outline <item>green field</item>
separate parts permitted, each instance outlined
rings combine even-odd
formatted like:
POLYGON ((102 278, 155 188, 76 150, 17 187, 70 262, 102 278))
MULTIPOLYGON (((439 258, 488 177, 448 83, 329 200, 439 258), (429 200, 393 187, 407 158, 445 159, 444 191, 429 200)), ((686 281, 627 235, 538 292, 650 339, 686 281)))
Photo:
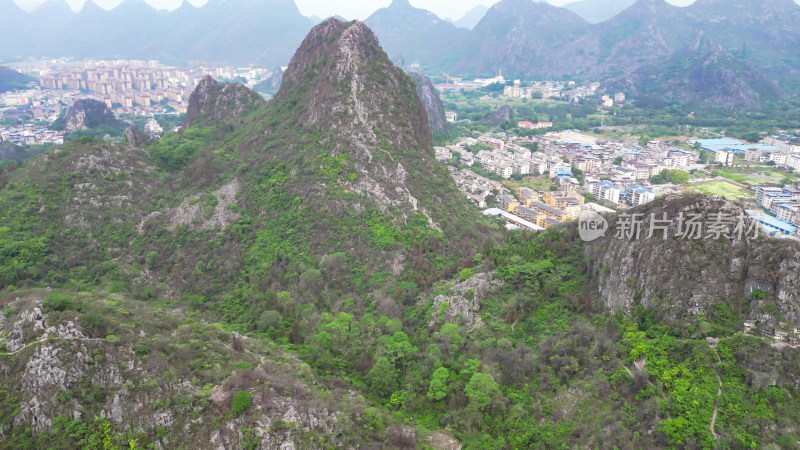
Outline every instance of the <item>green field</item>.
POLYGON ((548 191, 553 184, 551 180, 548 176, 540 176, 536 177, 530 176, 532 177, 525 177, 521 180, 504 180, 503 184, 510 189, 515 192, 522 187, 527 187, 537 191, 548 191))
POLYGON ((692 185, 687 187, 690 191, 710 195, 716 195, 727 198, 728 200, 737 201, 743 199, 754 198, 754 193, 747 189, 726 181, 711 181, 692 185))
POLYGON ((797 182, 798 176, 790 173, 782 169, 771 167, 759 167, 757 168, 723 168, 715 170, 714 173, 734 181, 751 185, 755 185, 767 183, 772 183, 777 184, 783 181, 787 181, 797 182))

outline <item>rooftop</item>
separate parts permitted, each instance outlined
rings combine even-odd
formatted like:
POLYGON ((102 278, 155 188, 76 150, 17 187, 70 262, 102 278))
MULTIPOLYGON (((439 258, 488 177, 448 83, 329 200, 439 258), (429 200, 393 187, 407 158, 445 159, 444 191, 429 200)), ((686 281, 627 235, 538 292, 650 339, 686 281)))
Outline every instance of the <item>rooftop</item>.
POLYGON ((761 223, 775 229, 778 229, 790 233, 794 233, 798 231, 797 227, 789 223, 776 218, 776 217, 766 214, 759 210, 747 210, 747 212, 750 217, 758 219, 761 223))
POLYGON ((699 143, 701 148, 710 152, 715 153, 721 150, 731 150, 735 152, 744 152, 751 149, 761 151, 781 151, 780 147, 757 144, 752 144, 733 139, 698 139, 687 141, 691 144, 699 143))
POLYGON ((539 226, 520 217, 509 213, 498 208, 490 208, 481 212, 485 215, 499 215, 512 222, 527 228, 534 230, 543 230, 544 228, 539 226))

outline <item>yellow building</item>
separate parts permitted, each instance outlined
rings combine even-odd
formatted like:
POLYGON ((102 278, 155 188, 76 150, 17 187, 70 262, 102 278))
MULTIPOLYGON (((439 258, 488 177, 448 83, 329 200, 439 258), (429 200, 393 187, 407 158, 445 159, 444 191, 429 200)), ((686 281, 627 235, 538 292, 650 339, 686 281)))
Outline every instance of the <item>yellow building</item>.
POLYGON ((563 210, 546 204, 541 202, 531 202, 530 208, 537 212, 541 216, 545 218, 551 218, 555 219, 559 221, 566 221, 570 219, 570 216, 563 210))
POLYGON ((561 223, 559 220, 552 218, 548 217, 544 217, 536 223, 538 225, 546 229, 550 227, 551 226, 561 223))
POLYGON ((521 204, 525 206, 529 206, 532 202, 536 201, 540 201, 541 199, 540 193, 537 192, 529 188, 523 187, 518 190, 519 197, 521 204))
POLYGON ((585 198, 581 195, 575 192, 561 191, 556 191, 552 192, 542 192, 542 202, 550 206, 561 209, 564 209, 570 206, 580 205, 585 203, 585 198))
POLYGON ((525 206, 518 206, 514 208, 513 213, 518 216, 526 220, 541 226, 538 222, 540 214, 535 210, 532 209, 525 206))
POLYGON ((497 198, 497 204, 503 209, 509 212, 513 212, 516 207, 521 205, 518 201, 512 197, 508 195, 499 195, 497 198))

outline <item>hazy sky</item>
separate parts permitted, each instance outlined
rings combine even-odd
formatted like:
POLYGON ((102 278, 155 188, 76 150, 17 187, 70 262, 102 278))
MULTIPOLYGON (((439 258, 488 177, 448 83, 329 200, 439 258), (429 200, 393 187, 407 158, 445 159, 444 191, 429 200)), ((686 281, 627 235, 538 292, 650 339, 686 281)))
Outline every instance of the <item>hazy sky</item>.
MULTIPOLYGON (((316 15, 322 17, 327 17, 333 15, 339 15, 349 19, 365 19, 375 10, 389 5, 392 0, 295 0, 301 12, 306 16, 316 15)), ((475 6, 480 4, 490 6, 499 0, 409 0, 413 6, 430 10, 442 18, 448 17, 458 19, 475 6)), ((169 9, 175 9, 181 4, 183 0, 145 0, 150 4, 158 8, 169 9)), ((22 7, 29 10, 42 3, 45 0, 13 0, 22 7)), ((98 5, 107 9, 117 6, 123 0, 95 0, 98 5)), ((66 0, 76 10, 82 6, 85 0, 66 0)), ((695 0, 666 0, 671 3, 683 6, 691 3, 695 0)), ((562 5, 576 0, 550 0, 551 4, 562 5)), ((194 5, 202 5, 207 0, 187 0, 194 5)))

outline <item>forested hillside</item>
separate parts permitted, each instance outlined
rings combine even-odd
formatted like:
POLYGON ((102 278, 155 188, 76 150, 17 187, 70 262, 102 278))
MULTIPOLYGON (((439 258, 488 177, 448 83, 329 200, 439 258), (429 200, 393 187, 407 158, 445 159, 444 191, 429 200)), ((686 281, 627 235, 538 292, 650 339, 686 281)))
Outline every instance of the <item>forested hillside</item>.
MULTIPOLYGON (((800 350, 773 342, 771 333, 797 325, 796 244, 761 239, 733 244, 723 241, 643 243, 605 239, 586 245, 572 222, 540 233, 509 231, 481 215, 459 192, 445 167, 435 161, 429 120, 412 79, 391 63, 365 24, 329 19, 312 29, 291 61, 278 94, 266 104, 240 86, 203 81, 192 97, 192 114, 184 129, 155 141, 109 143, 86 137, 66 144, 0 176, 0 448, 200 448, 212 446, 231 448, 513 448, 796 447, 800 434, 800 350), (758 320, 759 327, 745 330, 745 320, 758 320), (699 265, 676 270, 686 259, 699 265)), ((690 210, 738 212, 738 205, 700 196, 668 198, 639 211, 646 214, 690 210)))

